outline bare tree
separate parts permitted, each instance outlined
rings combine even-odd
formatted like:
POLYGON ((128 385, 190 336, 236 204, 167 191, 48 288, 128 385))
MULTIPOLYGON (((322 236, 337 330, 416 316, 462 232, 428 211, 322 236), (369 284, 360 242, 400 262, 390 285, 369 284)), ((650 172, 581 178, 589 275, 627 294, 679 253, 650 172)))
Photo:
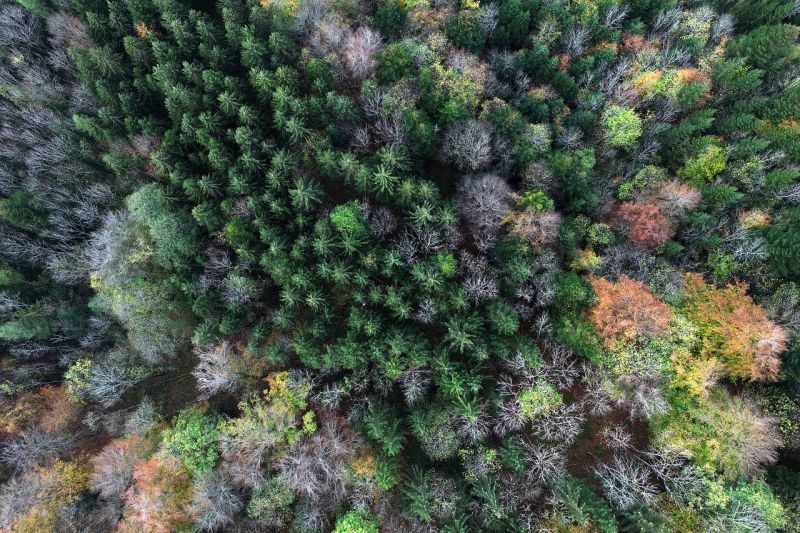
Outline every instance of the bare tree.
POLYGON ((26 429, 6 444, 0 452, 0 461, 6 464, 16 472, 23 472, 35 466, 42 465, 56 458, 70 447, 69 437, 65 434, 47 430, 37 425, 26 429))
POLYGON ((420 301, 418 308, 414 315, 415 320, 416 320, 422 324, 429 324, 433 322, 437 311, 436 308, 436 300, 430 297, 427 297, 420 301))
POLYGON ((389 145, 400 146, 406 144, 408 133, 404 114, 402 109, 396 109, 391 112, 380 115, 374 125, 373 130, 377 138, 382 142, 389 145))
POLYGON ((450 127, 445 134, 442 143, 442 149, 441 153, 443 160, 454 163, 461 170, 477 171, 486 168, 492 161, 492 126, 487 122, 474 119, 469 119, 457 123, 450 127))
POLYGON ((29 471, 18 477, 14 477, 0 487, 0 527, 5 530, 12 531, 19 517, 27 512, 36 500, 37 494, 40 489, 43 482, 43 473, 36 471, 29 471))
POLYGON ((627 510, 637 505, 651 503, 658 494, 657 488, 652 481, 649 469, 638 461, 628 457, 615 456, 610 464, 602 464, 592 470, 598 479, 605 495, 612 505, 621 510, 627 510))
POLYGON ((468 414, 460 413, 456 419, 456 427, 461 438, 469 445, 474 445, 484 440, 491 433, 491 422, 486 403, 481 403, 468 414))
POLYGON ((562 39, 562 46, 566 53, 573 57, 577 57, 583 52, 590 37, 590 30, 584 26, 575 26, 570 29, 562 39))
POLYGON ((0 45, 7 49, 38 49, 41 38, 39 25, 33 15, 32 15, 21 6, 13 4, 4 4, 0 10, 0 45))
POLYGON ((706 525, 706 530, 710 533, 744 532, 753 533, 770 533, 775 531, 755 506, 740 500, 736 500, 732 502, 720 512, 714 513, 708 518, 706 525))
POLYGON ((496 280, 492 277, 486 274, 470 274, 464 280, 462 285, 467 296, 476 306, 497 297, 499 291, 496 280))
POLYGON ((702 421, 723 432, 729 447, 738 459, 737 468, 743 475, 753 475, 762 471, 765 465, 773 464, 778 459, 778 451, 782 444, 777 428, 777 418, 769 416, 765 416, 751 400, 745 396, 735 396, 725 395, 726 401, 714 409, 700 411, 699 416, 702 421), (720 411, 725 412, 725 423, 721 426, 718 420, 720 411))
POLYGON ((160 419, 155 405, 149 398, 145 397, 128 417, 125 423, 125 435, 131 435, 144 432, 160 419))
POLYGON ((223 393, 232 393, 240 386, 241 376, 234 367, 233 362, 235 357, 234 348, 228 341, 224 341, 218 345, 196 349, 195 353, 200 361, 192 372, 196 380, 198 389, 201 393, 200 398, 206 399, 216 394, 223 393))
POLYGON ((579 377, 581 372, 577 365, 573 355, 569 350, 553 342, 546 342, 546 350, 548 357, 541 371, 543 378, 557 387, 562 390, 570 388, 579 377))
POLYGON ((543 439, 550 442, 562 442, 567 445, 573 443, 580 433, 585 419, 580 405, 576 403, 566 405, 562 405, 556 408, 552 413, 537 420, 532 429, 543 439))
POLYGON ((511 190, 505 181, 493 174, 486 174, 479 176, 468 177, 461 183, 457 196, 457 204, 461 213, 471 230, 473 240, 477 248, 483 252, 488 251, 493 245, 503 219, 510 210, 510 194, 511 190))
POLYGON ((125 368, 113 364, 99 363, 92 366, 90 377, 89 377, 86 390, 88 397, 95 401, 105 408, 108 408, 115 404, 121 399, 123 394, 136 384, 137 381, 129 376, 126 372, 125 368))
POLYGON ((381 43, 381 38, 379 33, 366 26, 362 26, 347 36, 345 40, 345 45, 344 54, 345 62, 357 81, 368 78, 373 72, 376 66, 375 55, 380 47, 381 43))
POLYGON ((535 443, 523 441, 521 447, 528 461, 529 469, 526 474, 526 478, 529 482, 541 484, 548 484, 563 477, 567 472, 567 459, 565 451, 561 446, 555 445, 535 443))
POLYGON ((800 183, 796 183, 786 187, 782 189, 778 196, 781 199, 793 204, 800 204, 800 183))
POLYGON ((632 435, 629 430, 620 424, 613 424, 609 426, 605 426, 601 431, 601 434, 606 445, 611 449, 617 451, 624 451, 632 448, 632 435))
POLYGON ((360 437, 340 418, 330 414, 322 414, 318 431, 297 442, 289 452, 280 465, 281 478, 285 484, 320 512, 327 514, 332 511, 345 499, 350 475, 349 465, 361 443, 360 437))
POLYGON ((115 500, 121 498, 133 480, 133 472, 138 463, 144 459, 144 443, 138 436, 123 440, 116 440, 105 446, 92 460, 93 468, 90 483, 93 491, 99 493, 100 497, 107 500, 115 500))
POLYGON ((669 180, 661 185, 655 195, 654 199, 662 212, 668 216, 675 218, 680 218, 699 204, 701 197, 699 190, 679 180, 669 180))
POLYGON ((643 460, 664 485, 667 492, 672 499, 680 503, 688 503, 701 494, 705 489, 705 478, 701 470, 690 462, 679 450, 669 447, 649 447, 641 456, 643 460))
POLYGON ((627 16, 629 10, 628 6, 611 5, 607 10, 603 18, 603 25, 608 28, 613 29, 618 29, 627 16))
POLYGON ((426 392, 430 386, 431 378, 431 371, 426 368, 408 368, 399 378, 406 404, 410 406, 415 404, 426 392))
POLYGON ((384 206, 378 206, 377 208, 370 210, 368 218, 373 234, 380 239, 384 238, 394 232, 398 225, 397 217, 391 210, 384 206))
POLYGON ((243 503, 222 473, 212 470, 201 475, 193 481, 193 495, 191 511, 195 518, 196 526, 203 531, 217 531, 233 524, 235 515, 242 509, 243 503))

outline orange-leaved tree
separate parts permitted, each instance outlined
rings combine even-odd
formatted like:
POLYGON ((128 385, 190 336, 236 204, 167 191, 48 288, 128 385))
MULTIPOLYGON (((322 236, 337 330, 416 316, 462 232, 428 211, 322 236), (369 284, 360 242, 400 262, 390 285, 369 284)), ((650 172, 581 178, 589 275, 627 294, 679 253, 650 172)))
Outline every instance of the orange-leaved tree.
POLYGON ((615 349, 620 341, 629 340, 639 336, 656 336, 668 332, 671 313, 670 307, 653 295, 646 285, 623 274, 616 283, 602 278, 589 278, 596 296, 596 303, 589 311, 589 318, 593 324, 597 333, 603 340, 607 348, 615 349))
POLYGON ((705 282, 701 274, 687 272, 684 276, 686 291, 685 309, 689 317, 700 328, 702 337, 702 351, 705 356, 718 358, 725 366, 726 373, 733 378, 765 379, 776 380, 781 362, 778 354, 786 349, 787 335, 785 330, 768 318, 766 311, 747 295, 747 284, 739 283, 719 288, 705 282))
POLYGON ((124 533, 145 531, 157 533, 166 533, 191 527, 193 520, 190 510, 192 498, 192 486, 189 474, 178 459, 172 456, 155 456, 138 465, 133 474, 134 483, 128 490, 126 496, 126 505, 119 531, 124 533))

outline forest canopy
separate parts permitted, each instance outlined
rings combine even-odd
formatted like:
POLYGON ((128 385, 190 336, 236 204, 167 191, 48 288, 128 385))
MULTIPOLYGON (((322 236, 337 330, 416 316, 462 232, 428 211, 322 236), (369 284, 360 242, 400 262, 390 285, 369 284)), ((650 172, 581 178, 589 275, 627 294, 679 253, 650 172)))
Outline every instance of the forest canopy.
POLYGON ((20 532, 305 532, 800 533, 800 3, 785 0, 0 0, 0 530, 20 532))

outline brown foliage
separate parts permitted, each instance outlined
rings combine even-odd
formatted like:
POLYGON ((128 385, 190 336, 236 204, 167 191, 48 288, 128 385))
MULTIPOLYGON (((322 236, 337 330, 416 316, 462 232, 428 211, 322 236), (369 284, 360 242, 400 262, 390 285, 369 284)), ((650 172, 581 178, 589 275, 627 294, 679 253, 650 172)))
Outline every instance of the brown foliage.
POLYGON ((633 338, 640 335, 655 336, 666 332, 669 328, 670 308, 653 295, 644 284, 623 275, 616 284, 602 278, 594 278, 590 280, 598 302, 589 310, 589 317, 597 332, 603 339, 606 346, 612 349, 616 348, 618 342, 633 338))
POLYGON ((190 511, 191 497, 191 481, 188 473, 177 458, 156 456, 138 465, 133 474, 134 484, 127 492, 125 513, 119 531, 125 533, 131 533, 145 531, 157 533, 166 533, 190 527, 193 521, 190 511))
POLYGON ((654 247, 671 238, 674 234, 674 230, 670 221, 666 218, 657 205, 640 203, 624 202, 619 207, 612 221, 614 228, 621 232, 626 233, 630 241, 650 247, 654 247))
POLYGON ((646 48, 650 48, 653 46, 646 42, 643 36, 635 34, 626 34, 628 33, 622 35, 622 45, 624 50, 629 51, 634 53, 646 48))
POLYGON ((23 391, 16 399, 4 401, 0 407, 0 431, 13 434, 19 433, 24 428, 37 423, 44 429, 48 431, 61 431, 77 421, 80 410, 78 405, 70 401, 66 394, 63 386, 56 386, 48 385, 32 391, 23 391))
POLYGON ((720 289, 706 283, 700 273, 685 273, 684 278, 686 289, 686 310, 689 316, 701 329, 704 355, 717 358, 724 363, 728 374, 733 377, 742 378, 775 380, 781 363, 778 354, 786 349, 787 334, 781 327, 768 318, 766 311, 747 295, 747 284, 739 283, 720 289))

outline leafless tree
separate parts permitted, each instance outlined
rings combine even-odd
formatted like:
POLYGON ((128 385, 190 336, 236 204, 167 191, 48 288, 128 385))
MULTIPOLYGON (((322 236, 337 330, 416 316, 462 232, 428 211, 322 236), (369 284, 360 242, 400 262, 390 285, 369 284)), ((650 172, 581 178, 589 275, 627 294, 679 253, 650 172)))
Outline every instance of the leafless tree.
POLYGON ((65 529, 73 531, 87 532, 100 531, 115 531, 120 519, 120 504, 116 502, 102 501, 91 504, 85 501, 79 501, 70 505, 65 509, 62 510, 62 516, 65 529))
POLYGON ((19 435, 10 440, 0 451, 0 460, 16 472, 23 472, 35 466, 42 465, 56 458, 67 450, 70 444, 70 437, 60 432, 50 431, 36 425, 22 431, 19 435))
POLYGON ((433 322, 437 311, 436 308, 436 301, 432 298, 428 297, 420 301, 418 308, 414 315, 415 320, 416 320, 422 324, 429 324, 433 322))
POLYGON ((378 206, 377 208, 370 210, 368 219, 370 224, 370 228, 375 236, 380 239, 384 238, 394 232, 398 225, 397 217, 391 210, 384 206, 378 206))
POLYGON ((779 193, 778 197, 781 199, 793 204, 800 204, 800 183, 796 183, 786 187, 779 193))
POLYGON ((346 22, 336 15, 329 12, 325 18, 316 24, 309 38, 309 45, 312 51, 319 57, 328 59, 332 55, 336 55, 339 51, 343 50, 349 31, 346 22))
MULTIPOLYGON (((738 468, 745 475, 753 475, 763 470, 764 465, 774 464, 778 457, 778 451, 782 444, 777 428, 777 419, 770 416, 765 416, 748 397, 740 396, 727 396, 727 400, 721 408, 730 414, 725 419, 730 421, 724 428, 729 446, 738 459, 738 468)), ((706 409, 699 413, 700 418, 703 422, 714 424, 715 413, 706 409)))
POLYGON ((760 261, 766 258, 768 253, 765 240, 750 230, 739 226, 730 234, 725 239, 725 246, 738 261, 746 262, 755 262, 760 261))
POLYGON ((605 426, 601 431, 601 434, 606 445, 611 449, 617 451, 624 451, 632 448, 632 435, 629 430, 620 424, 613 424, 609 426, 605 426))
POLYGON ((36 471, 29 471, 18 477, 13 477, 0 487, 0 527, 11 532, 20 516, 26 513, 37 499, 37 494, 40 489, 43 482, 43 473, 36 471))
POLYGON ((557 184, 554 176, 547 166, 539 162, 534 162, 525 167, 522 172, 522 179, 525 186, 530 189, 551 193, 555 191, 557 184))
POLYGON ((780 287, 771 295, 764 300, 762 304, 773 319, 776 322, 791 330, 800 331, 800 291, 796 284, 788 284, 780 287))
POLYGON ((561 442, 568 445, 574 442, 580 432, 584 422, 585 418, 581 411, 581 407, 578 403, 573 403, 557 407, 554 412, 537 420, 533 427, 534 432, 543 439, 550 442, 561 442))
POLYGON ((248 277, 242 269, 236 269, 227 275, 222 284, 222 294, 223 300, 227 303, 242 305, 248 304, 258 297, 260 292, 258 283, 255 279, 248 277))
POLYGON ((408 134, 404 115, 402 109, 397 109, 387 114, 382 114, 375 123, 373 129, 375 135, 381 142, 389 145, 400 146, 406 144, 408 134))
POLYGON ((617 93, 621 82, 625 77, 633 62, 628 58, 623 58, 607 71, 600 85, 600 89, 607 98, 617 93))
POLYGON ((574 26, 563 36, 561 44, 566 53, 573 57, 580 56, 586 46, 590 37, 590 30, 584 26, 574 26))
POLYGON ((675 8, 676 9, 666 10, 659 12, 651 27, 650 31, 651 37, 669 34, 678 25, 683 17, 683 13, 681 9, 675 8))
POLYGON ((159 420, 159 416, 155 405, 149 398, 145 397, 141 401, 137 407, 131 413, 125 423, 125 434, 128 435, 143 433, 159 420))
POLYGON ((446 131, 442 143, 442 156, 443 160, 454 163, 461 170, 475 171, 484 169, 492 162, 492 128, 488 122, 474 119, 468 119, 455 124, 446 131))
POLYGON ((735 500, 721 511, 713 514, 708 519, 706 525, 706 530, 710 533, 723 533, 745 531, 749 533, 769 533, 775 530, 768 522, 755 506, 740 500, 735 500))
POLYGON ((588 362, 583 364, 582 371, 583 377, 584 393, 580 399, 581 406, 593 416, 605 416, 614 410, 613 403, 606 387, 605 381, 598 368, 588 362))
POLYGON ((594 474, 598 479, 606 497, 615 508, 622 510, 627 510, 637 505, 651 503, 658 494, 658 489, 652 481, 649 469, 635 459, 616 455, 609 465, 604 463, 593 469, 594 474))
POLYGON ((202 531, 219 531, 234 523, 234 516, 243 508, 243 503, 223 474, 218 471, 213 470, 200 475, 194 480, 193 485, 191 511, 195 518, 196 526, 202 531))
POLYGON ((135 437, 129 439, 113 441, 102 449, 92 460, 93 468, 90 481, 92 490, 98 493, 101 498, 108 500, 120 499, 133 481, 133 472, 138 463, 144 459, 144 443, 135 437))
POLYGON ((668 410, 669 406, 663 394, 663 383, 656 379, 643 378, 639 376, 623 376, 617 379, 615 385, 622 394, 617 400, 617 404, 626 408, 632 417, 649 419, 668 410))
POLYGON ((29 49, 39 49, 41 40, 40 29, 38 24, 36 18, 27 11, 21 6, 13 4, 7 4, 0 8, 0 45, 7 49, 20 49, 24 50, 29 49))
POLYGON ((542 369, 542 377, 546 380, 562 390, 570 388, 580 376, 581 372, 572 353, 567 349, 553 342, 549 341, 545 345, 547 357, 544 365, 542 369))
POLYGON ((466 178, 459 187, 457 199, 461 214, 470 226, 476 245, 483 251, 488 250, 494 243, 494 237, 499 230, 503 219, 511 209, 511 202, 510 197, 511 189, 506 182, 495 174, 486 174, 466 178))
POLYGON ((318 392, 315 398, 319 404, 328 409, 334 409, 340 406, 348 394, 344 387, 338 383, 334 383, 330 384, 325 384, 320 392, 318 392))
POLYGON ((410 406, 414 405, 426 392, 430 386, 431 378, 431 371, 426 368, 409 368, 400 376, 400 382, 406 404, 410 406))
POLYGON ((561 224, 562 218, 560 214, 554 210, 540 211, 530 208, 520 213, 515 213, 509 216, 509 222, 511 226, 511 232, 536 245, 543 245, 552 243, 558 235, 558 230, 561 224))
POLYGON ((688 503, 701 494, 705 489, 705 479, 703 473, 682 454, 676 449, 668 447, 650 447, 642 453, 642 461, 647 464, 663 484, 667 492, 672 499, 680 503, 688 503))
POLYGON ((46 22, 47 32, 49 36, 50 42, 54 47, 65 48, 72 46, 88 46, 90 43, 85 31, 85 26, 79 17, 63 11, 56 11, 48 15, 46 22))
POLYGON ((192 373, 196 380, 201 399, 205 399, 220 393, 233 393, 238 387, 241 381, 241 376, 234 367, 233 360, 236 356, 234 348, 227 340, 217 345, 196 349, 195 353, 199 361, 192 373))
POLYGON ((330 414, 322 414, 317 432, 302 439, 294 445, 280 465, 280 475, 285 484, 308 502, 314 504, 315 508, 323 513, 331 512, 345 499, 350 476, 349 465, 361 443, 361 439, 342 419, 330 414))
POLYGON ((136 384, 136 380, 130 377, 126 372, 125 368, 114 364, 99 363, 92 366, 91 374, 87 382, 87 396, 104 407, 108 408, 115 404, 121 399, 123 394, 136 384))
POLYGON ((221 288, 222 282, 235 267, 235 262, 227 250, 212 246, 205 251, 204 269, 200 279, 202 289, 221 288))
POLYGON ((479 10, 477 16, 485 35, 488 37, 494 32, 499 22, 499 8, 494 4, 484 4, 479 10))
POLYGON ((357 81, 365 79, 371 75, 375 68, 376 64, 375 55, 380 47, 381 43, 381 37, 377 32, 366 26, 362 26, 347 36, 345 40, 344 52, 345 62, 357 81))
POLYGON ((611 5, 606 12, 603 18, 603 24, 606 28, 615 29, 619 28, 627 16, 629 10, 628 6, 611 5))
POLYGON ((372 142, 369 127, 356 127, 352 132, 351 146, 356 152, 364 154, 369 153, 372 147, 372 142))
POLYGON ((559 479, 567 473, 567 459, 565 451, 562 446, 524 441, 520 444, 524 454, 528 461, 529 469, 526 473, 526 479, 530 482, 540 484, 547 484, 559 479))
POLYGON ((464 280, 462 285, 468 298, 476 305, 486 302, 497 297, 499 293, 498 287, 495 279, 489 275, 483 274, 470 274, 464 280))
POLYGON ((486 405, 480 405, 476 411, 469 416, 461 414, 456 418, 456 425, 459 435, 466 444, 473 445, 482 441, 491 433, 491 422, 486 405))
POLYGON ((678 180, 671 180, 662 184, 656 193, 654 198, 662 212, 668 216, 675 218, 679 218, 696 207, 699 203, 701 199, 700 191, 678 180))

